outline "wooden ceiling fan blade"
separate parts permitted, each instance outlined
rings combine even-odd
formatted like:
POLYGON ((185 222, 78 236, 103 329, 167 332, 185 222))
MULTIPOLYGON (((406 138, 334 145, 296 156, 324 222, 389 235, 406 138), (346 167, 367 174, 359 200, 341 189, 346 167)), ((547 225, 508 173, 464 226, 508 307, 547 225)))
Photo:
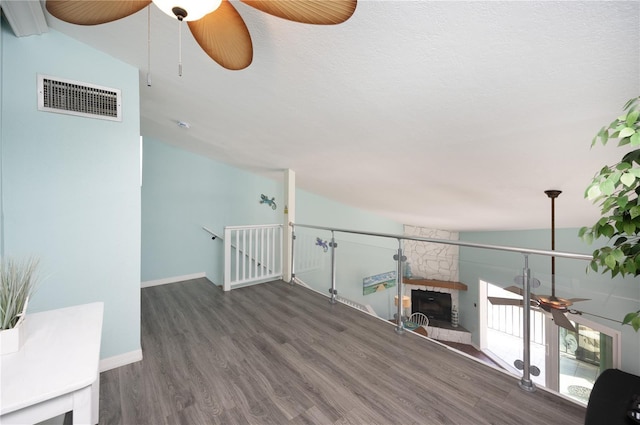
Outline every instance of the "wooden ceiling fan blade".
POLYGON ((338 24, 344 22, 352 16, 356 8, 357 0, 241 0, 243 3, 269 14, 288 20, 307 24, 328 25, 338 24))
POLYGON ((524 292, 522 289, 522 288, 515 286, 510 286, 502 289, 516 294, 522 296, 524 292))
POLYGON ((572 303, 584 301, 590 301, 590 299, 580 298, 569 298, 568 301, 572 302, 572 303))
MULTIPOLYGON (((511 286, 503 288, 505 290, 521 296, 524 296, 524 292, 522 288, 515 286, 511 286)), ((539 301, 539 299, 537 295, 533 293, 530 293, 531 305, 536 305, 537 307, 537 301, 539 301)))
POLYGON ((556 309, 551 309, 550 311, 552 315, 553 319, 557 326, 565 328, 571 331, 576 332, 577 330, 571 322, 566 316, 563 311, 556 309))
POLYGON ((187 22, 192 34, 201 47, 212 59, 225 68, 231 70, 238 70, 246 68, 252 63, 253 49, 250 34, 242 18, 228 0, 223 0, 218 9, 198 20, 187 22))
POLYGON ((47 0, 46 4, 46 8, 49 13, 60 20, 70 23, 80 25, 96 25, 111 22, 131 15, 141 10, 150 4, 152 0, 47 0))
POLYGON ((491 304, 496 305, 507 305, 522 306, 524 301, 520 300, 507 298, 491 297, 487 297, 487 298, 491 304))

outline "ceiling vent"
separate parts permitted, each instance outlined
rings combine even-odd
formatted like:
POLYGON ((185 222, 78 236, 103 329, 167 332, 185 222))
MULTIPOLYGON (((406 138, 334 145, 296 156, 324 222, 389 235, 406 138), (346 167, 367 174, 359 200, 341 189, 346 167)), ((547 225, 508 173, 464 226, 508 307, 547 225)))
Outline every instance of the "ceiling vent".
POLYGON ((121 108, 121 90, 104 87, 92 84, 42 75, 38 75, 38 110, 94 118, 116 121, 122 121, 121 108))

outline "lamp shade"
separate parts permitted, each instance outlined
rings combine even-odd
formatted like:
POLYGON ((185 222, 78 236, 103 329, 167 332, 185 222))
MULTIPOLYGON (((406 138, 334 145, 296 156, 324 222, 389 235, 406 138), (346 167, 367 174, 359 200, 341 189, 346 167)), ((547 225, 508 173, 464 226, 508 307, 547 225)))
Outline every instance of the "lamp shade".
MULTIPOLYGON (((408 296, 402 296, 402 307, 406 309, 407 309, 411 307, 411 298, 408 296)), ((397 306, 398 304, 398 295, 394 296, 394 305, 397 306)))
POLYGON ((173 11, 173 8, 177 7, 187 12, 187 14, 183 20, 186 21, 191 21, 198 20, 217 9, 220 5, 222 0, 153 0, 153 2, 158 8, 171 17, 176 17, 176 15, 173 11))

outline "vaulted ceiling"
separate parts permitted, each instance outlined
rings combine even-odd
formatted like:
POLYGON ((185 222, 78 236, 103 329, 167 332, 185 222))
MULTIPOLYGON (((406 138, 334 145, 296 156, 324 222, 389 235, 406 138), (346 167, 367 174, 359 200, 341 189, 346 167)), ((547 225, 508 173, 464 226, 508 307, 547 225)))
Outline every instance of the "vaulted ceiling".
POLYGON ((44 12, 48 26, 107 53, 140 69, 141 134, 279 180, 285 167, 296 171, 297 187, 413 225, 454 230, 479 230, 549 228, 550 203, 543 190, 558 189, 564 191, 556 203, 556 227, 577 227, 595 222, 599 210, 582 197, 592 175, 606 163, 616 163, 624 151, 614 146, 589 148, 594 133, 621 113, 625 101, 640 94, 640 2, 544 1, 527 2, 381 1, 360 0, 352 18, 337 26, 315 26, 284 21, 232 0, 246 23, 253 39, 254 55, 252 65, 241 71, 228 71, 209 59, 184 27, 182 41, 183 76, 178 76, 178 23, 153 5, 125 19, 97 26, 75 26, 61 21, 44 12), (177 121, 190 122, 190 130, 177 127, 177 121), (150 57, 151 87, 146 85, 150 57), (148 46, 148 15, 150 19, 150 50, 148 46))

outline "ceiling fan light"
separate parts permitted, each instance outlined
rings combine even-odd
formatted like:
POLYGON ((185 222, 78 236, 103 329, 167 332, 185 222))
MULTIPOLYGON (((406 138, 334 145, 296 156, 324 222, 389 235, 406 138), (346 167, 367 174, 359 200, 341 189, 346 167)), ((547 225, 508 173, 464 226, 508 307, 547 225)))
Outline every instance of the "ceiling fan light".
POLYGON ((187 12, 187 15, 182 19, 185 21, 194 21, 199 19, 216 10, 221 4, 222 0, 210 0, 206 1, 202 0, 153 0, 153 2, 158 8, 171 17, 176 17, 176 13, 174 12, 174 8, 178 8, 187 12))

